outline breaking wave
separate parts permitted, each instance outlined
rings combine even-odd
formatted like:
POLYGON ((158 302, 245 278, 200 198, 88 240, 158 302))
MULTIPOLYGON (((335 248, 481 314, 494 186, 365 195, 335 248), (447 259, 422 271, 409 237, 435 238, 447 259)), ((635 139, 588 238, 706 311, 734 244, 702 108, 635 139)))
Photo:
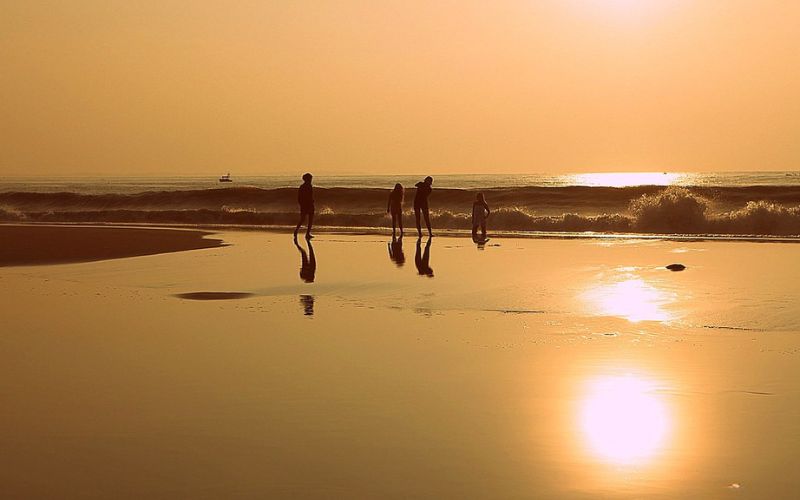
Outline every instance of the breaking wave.
MULTIPOLYGON (((640 186, 627 188, 567 186, 546 187, 492 188, 483 191, 492 209, 489 225, 491 230, 508 231, 756 235, 800 236, 800 186, 698 187, 674 187, 640 186)), ((150 191, 134 194, 108 194, 9 192, 0 193, 0 221, 65 222, 112 222, 182 224, 263 225, 293 225, 296 221, 296 190, 292 188, 264 189, 252 187, 235 187, 220 189, 169 191, 150 191)), ((314 224, 325 226, 354 227, 387 227, 392 223, 385 213, 388 190, 369 188, 315 188, 317 213, 314 224)), ((471 207, 476 191, 463 189, 435 189, 431 199, 432 221, 435 227, 450 229, 469 229, 471 207)), ((413 190, 407 194, 405 224, 410 227, 413 222, 410 206, 413 190)))

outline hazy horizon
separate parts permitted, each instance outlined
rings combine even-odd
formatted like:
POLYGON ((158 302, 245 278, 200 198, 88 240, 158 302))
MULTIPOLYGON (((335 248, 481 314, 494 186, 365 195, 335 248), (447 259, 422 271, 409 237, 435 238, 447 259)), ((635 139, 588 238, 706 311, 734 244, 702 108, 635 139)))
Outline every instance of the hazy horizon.
POLYGON ((320 175, 382 175, 410 171, 443 175, 611 172, 696 172, 793 171, 800 168, 800 50, 800 3, 736 0, 724 2, 593 0, 477 2, 241 2, 234 5, 213 1, 128 3, 91 0, 64 3, 7 1, 0 22, 0 93, 0 172, 5 176, 125 176, 280 175, 309 170, 320 175))
POLYGON ((733 176, 750 174, 762 176, 772 174, 792 173, 800 175, 800 169, 770 170, 686 171, 665 171, 653 170, 647 171, 625 170, 599 170, 548 172, 448 172, 426 171, 398 172, 383 172, 375 173, 342 171, 344 172, 328 172, 314 169, 268 172, 235 172, 222 169, 213 172, 189 172, 172 174, 158 172, 143 174, 130 173, 126 174, 110 173, 49 174, 43 173, 4 175, 2 177, 8 179, 32 179, 85 178, 89 179, 100 178, 188 178, 202 178, 209 177, 215 179, 222 174, 230 173, 233 180, 239 179, 265 177, 297 177, 299 183, 302 174, 307 170, 311 172, 317 180, 327 177, 365 177, 409 177, 430 175, 436 177, 482 177, 487 176, 510 177, 557 177, 584 176, 592 174, 631 177, 634 182, 637 175, 648 176, 662 174, 677 176, 729 175, 733 176))

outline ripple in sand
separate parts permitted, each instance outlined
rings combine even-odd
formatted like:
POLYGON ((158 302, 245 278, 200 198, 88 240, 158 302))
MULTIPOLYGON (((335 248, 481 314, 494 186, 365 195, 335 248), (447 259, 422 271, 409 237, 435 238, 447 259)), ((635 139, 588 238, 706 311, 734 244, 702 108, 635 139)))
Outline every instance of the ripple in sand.
POLYGON ((243 292, 191 292, 187 293, 183 293, 174 295, 176 297, 189 300, 228 300, 248 298, 255 295, 253 293, 243 292))
POLYGON ((744 331, 763 332, 763 329, 732 326, 718 325, 702 325, 703 328, 710 329, 733 330, 740 331, 744 331))

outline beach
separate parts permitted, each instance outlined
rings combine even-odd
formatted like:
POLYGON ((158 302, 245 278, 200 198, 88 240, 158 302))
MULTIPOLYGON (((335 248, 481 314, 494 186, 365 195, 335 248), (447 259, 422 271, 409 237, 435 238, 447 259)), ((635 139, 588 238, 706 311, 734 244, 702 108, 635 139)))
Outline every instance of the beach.
POLYGON ((777 500, 800 498, 800 169, 800 1, 549 0, 500 2, 39 2, 8 0, 0 16, 0 359, 0 499, 552 500, 777 500))
MULTIPOLYGON (((797 301, 800 285, 797 244, 621 238, 555 239, 493 238, 480 248, 464 237, 433 237, 425 255, 428 239, 404 238, 401 258, 387 235, 319 234, 309 246, 280 231, 186 231, 180 241, 137 256, 113 252, 56 265, 47 260, 0 268, 0 315, 3 319, 0 384, 3 497, 24 498, 789 498, 800 485, 794 471, 800 448, 796 424, 800 415, 800 324, 797 301), (686 265, 684 272, 666 270, 672 262, 686 265)), ((27 227, 57 249, 76 227, 0 226, 4 243, 27 227)), ((110 230, 119 249, 141 241, 141 229, 98 227, 83 237, 86 252, 110 230)), ((147 229, 168 241, 177 239, 171 230, 147 229)))

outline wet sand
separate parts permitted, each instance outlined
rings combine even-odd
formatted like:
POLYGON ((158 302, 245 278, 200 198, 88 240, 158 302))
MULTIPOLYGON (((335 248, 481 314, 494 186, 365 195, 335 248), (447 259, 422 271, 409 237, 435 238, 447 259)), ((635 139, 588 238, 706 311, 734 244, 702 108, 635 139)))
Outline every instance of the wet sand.
POLYGON ((799 245, 772 243, 493 239, 481 249, 465 238, 434 238, 425 261, 426 242, 407 237, 401 250, 384 237, 325 234, 298 249, 287 234, 229 231, 211 235, 230 246, 102 261, 30 267, 4 267, 0 272, 0 315, 4 320, 0 351, 0 486, 10 498, 792 498, 800 484, 793 470, 800 455, 800 384, 799 245), (674 262, 688 266, 677 274, 664 267, 674 262))
POLYGON ((68 225, 0 225, 0 266, 37 265, 82 262, 165 253, 216 247, 222 243, 218 240, 206 239, 208 232, 179 229, 154 229, 137 227, 81 226, 68 225))

